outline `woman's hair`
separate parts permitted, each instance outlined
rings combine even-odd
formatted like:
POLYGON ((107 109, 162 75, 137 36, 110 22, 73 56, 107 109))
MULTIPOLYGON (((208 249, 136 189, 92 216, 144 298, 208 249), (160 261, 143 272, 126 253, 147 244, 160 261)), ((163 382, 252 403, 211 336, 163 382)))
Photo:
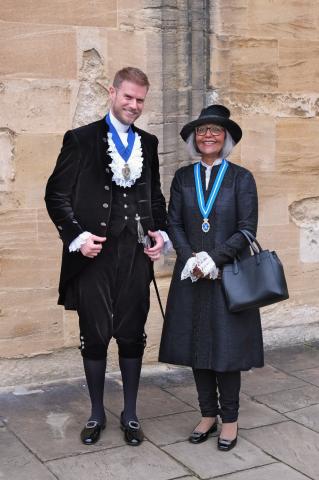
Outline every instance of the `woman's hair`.
MULTIPOLYGON (((232 138, 229 132, 225 129, 225 138, 224 145, 222 149, 220 154, 221 158, 227 158, 230 154, 235 146, 235 142, 232 138)), ((186 142, 188 152, 192 158, 197 158, 201 157, 201 154, 198 149, 196 144, 195 135, 193 131, 189 136, 186 142)))
POLYGON ((113 82, 113 86, 116 88, 119 88, 123 81, 129 81, 138 85, 147 87, 148 90, 150 84, 147 75, 141 70, 137 68, 133 67, 126 67, 116 72, 113 82))

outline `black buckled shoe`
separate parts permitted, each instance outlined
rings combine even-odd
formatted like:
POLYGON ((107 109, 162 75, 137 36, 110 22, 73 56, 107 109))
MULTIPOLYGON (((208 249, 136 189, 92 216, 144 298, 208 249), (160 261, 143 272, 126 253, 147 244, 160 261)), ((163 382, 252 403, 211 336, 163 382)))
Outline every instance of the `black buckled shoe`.
POLYGON ((221 436, 218 437, 218 439, 217 446, 220 451, 229 451, 236 446, 237 442, 238 429, 238 425, 237 423, 236 437, 232 440, 221 438, 221 436))
POLYGON ((211 428, 206 432, 199 432, 195 430, 193 431, 189 437, 189 441, 194 444, 198 444, 203 442, 206 441, 209 436, 217 431, 218 426, 218 422, 216 421, 215 421, 211 428))
POLYGON ((94 444, 98 441, 100 437, 101 431, 105 429, 106 424, 105 422, 102 426, 96 421, 88 421, 87 423, 81 432, 80 437, 82 442, 86 445, 90 445, 94 444))
POLYGON ((222 451, 229 451, 236 446, 237 442, 237 435, 236 438, 232 440, 224 439, 218 437, 218 441, 217 445, 219 450, 222 451))
POLYGON ((120 422, 121 428, 124 433, 124 438, 127 444, 133 446, 137 446, 141 444, 144 439, 144 434, 139 422, 135 421, 132 420, 127 423, 129 424, 124 424, 123 419, 123 413, 122 411, 120 422))

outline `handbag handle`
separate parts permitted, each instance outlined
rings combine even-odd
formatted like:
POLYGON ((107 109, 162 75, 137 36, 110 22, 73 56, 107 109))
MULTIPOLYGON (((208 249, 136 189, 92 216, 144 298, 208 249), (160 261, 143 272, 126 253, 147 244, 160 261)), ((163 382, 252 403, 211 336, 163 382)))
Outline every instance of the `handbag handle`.
MULTIPOLYGON (((252 251, 255 257, 257 265, 261 264, 260 263, 260 254, 263 250, 261 246, 254 235, 249 231, 245 229, 238 230, 240 231, 238 232, 242 233, 247 240, 252 251)), ((238 261, 239 261, 235 256, 233 263, 233 271, 234 275, 239 273, 238 261)))
POLYGON ((250 246, 253 252, 256 254, 260 253, 263 250, 261 246, 254 235, 249 231, 245 229, 240 230, 238 231, 243 234, 249 243, 250 246))

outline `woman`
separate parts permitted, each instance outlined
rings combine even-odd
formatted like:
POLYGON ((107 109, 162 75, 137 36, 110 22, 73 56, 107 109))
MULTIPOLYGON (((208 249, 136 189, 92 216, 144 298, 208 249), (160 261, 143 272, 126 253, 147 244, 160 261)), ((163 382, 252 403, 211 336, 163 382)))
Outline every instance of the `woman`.
POLYGON ((209 435, 217 430, 217 415, 221 416, 222 426, 218 441, 218 448, 226 452, 236 445, 237 440, 240 381, 241 371, 263 366, 263 346, 259 311, 255 308, 234 314, 228 311, 220 280, 223 265, 232 262, 237 255, 244 257, 250 254, 247 241, 238 230, 245 229, 256 235, 258 208, 256 186, 252 174, 246 169, 225 160, 242 136, 241 128, 231 119, 229 110, 221 105, 212 105, 202 110, 198 119, 186 124, 181 131, 181 136, 186 143, 191 154, 199 157, 200 162, 178 169, 172 182, 169 209, 169 235, 178 254, 169 293, 159 358, 162 362, 192 367, 197 390, 202 419, 188 439, 196 444, 206 441, 209 435))

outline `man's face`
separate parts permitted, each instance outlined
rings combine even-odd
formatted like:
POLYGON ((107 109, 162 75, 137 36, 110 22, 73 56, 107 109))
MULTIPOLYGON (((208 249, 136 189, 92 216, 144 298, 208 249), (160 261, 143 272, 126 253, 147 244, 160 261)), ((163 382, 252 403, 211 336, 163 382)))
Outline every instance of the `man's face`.
POLYGON ((148 90, 146 86, 143 86, 124 80, 118 88, 111 86, 109 89, 111 100, 111 108, 112 112, 117 119, 124 124, 129 125, 133 123, 138 118, 139 118, 143 110, 146 95, 148 90))

